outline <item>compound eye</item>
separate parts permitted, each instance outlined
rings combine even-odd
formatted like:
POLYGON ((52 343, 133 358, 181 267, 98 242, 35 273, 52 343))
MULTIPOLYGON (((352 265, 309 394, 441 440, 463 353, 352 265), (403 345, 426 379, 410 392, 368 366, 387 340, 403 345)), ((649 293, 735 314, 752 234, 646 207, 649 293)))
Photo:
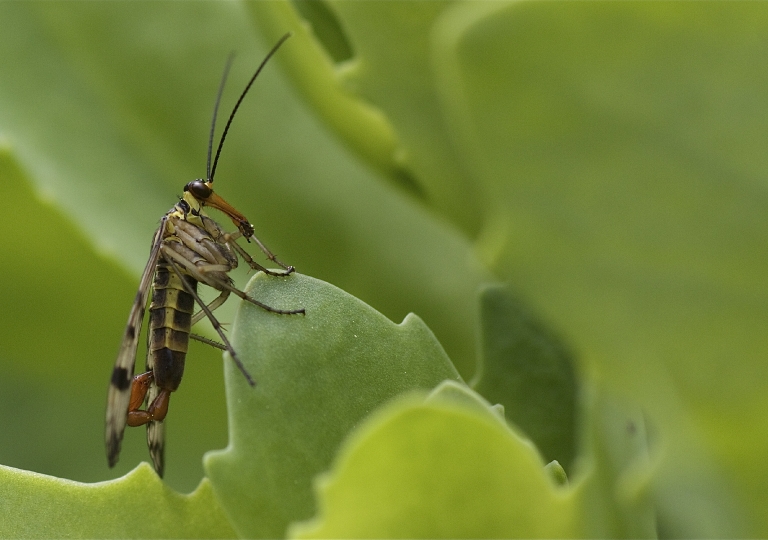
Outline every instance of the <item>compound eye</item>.
POLYGON ((197 199, 201 200, 205 200, 210 197, 213 191, 203 180, 198 179, 190 182, 185 186, 184 191, 188 191, 197 199))

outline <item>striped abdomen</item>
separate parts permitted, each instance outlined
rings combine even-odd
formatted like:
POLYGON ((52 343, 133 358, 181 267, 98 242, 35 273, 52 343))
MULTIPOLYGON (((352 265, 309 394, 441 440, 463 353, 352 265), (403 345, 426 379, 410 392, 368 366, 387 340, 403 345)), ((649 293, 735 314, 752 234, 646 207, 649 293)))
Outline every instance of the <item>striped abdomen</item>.
MULTIPOLYGON (((180 384, 183 374, 191 327, 191 319, 194 307, 194 299, 185 289, 180 276, 161 259, 156 268, 153 286, 152 300, 149 309, 149 326, 148 367, 154 372, 154 383, 161 389, 176 390, 180 384)), ((188 285, 196 291, 197 281, 189 276, 185 276, 188 285)))

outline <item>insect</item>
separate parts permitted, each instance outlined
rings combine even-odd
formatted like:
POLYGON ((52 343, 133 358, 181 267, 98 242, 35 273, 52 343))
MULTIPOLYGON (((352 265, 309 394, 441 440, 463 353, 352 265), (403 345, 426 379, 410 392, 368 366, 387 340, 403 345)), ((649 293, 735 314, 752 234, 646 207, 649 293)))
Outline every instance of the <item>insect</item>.
POLYGON ((143 272, 110 381, 106 414, 105 442, 109 467, 114 466, 118 459, 125 427, 147 425, 147 442, 155 470, 162 478, 164 470, 164 419, 168 410, 170 395, 179 387, 183 374, 188 342, 192 338, 227 351, 250 385, 255 383, 229 342, 213 312, 233 294, 265 310, 278 314, 305 314, 305 309, 286 310, 276 309, 249 297, 235 286, 228 273, 238 266, 238 256, 252 268, 273 276, 287 276, 295 269, 279 261, 269 249, 254 236, 254 229, 247 218, 214 192, 213 183, 217 164, 228 130, 239 107, 254 81, 271 57, 291 34, 283 36, 264 58, 237 101, 221 135, 212 167, 211 158, 217 112, 232 59, 228 59, 216 98, 208 145, 206 179, 193 180, 184 187, 183 196, 162 218, 153 238, 149 259, 143 272), (150 290, 151 294, 147 340, 146 371, 133 376, 139 336, 150 290), (269 259, 281 267, 282 271, 269 270, 255 261, 236 241, 241 237, 254 241, 269 259), (208 318, 223 344, 192 334, 190 328, 204 317, 208 318), (204 212, 204 206, 220 210, 232 220, 237 230, 229 234, 204 212), (197 283, 205 284, 220 293, 207 306, 197 294, 197 283), (193 314, 196 303, 201 309, 193 314))

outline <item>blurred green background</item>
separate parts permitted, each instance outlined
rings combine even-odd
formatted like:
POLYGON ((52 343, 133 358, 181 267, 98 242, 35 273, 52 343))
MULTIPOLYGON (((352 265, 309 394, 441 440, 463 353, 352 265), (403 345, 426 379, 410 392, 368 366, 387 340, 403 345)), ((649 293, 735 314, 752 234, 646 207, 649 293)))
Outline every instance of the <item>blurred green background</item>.
MULTIPOLYGON (((258 80, 232 128, 217 174, 217 191, 249 217, 263 242, 302 272, 332 282, 399 322, 411 310, 425 319, 467 381, 475 372, 481 284, 501 280, 576 354, 582 380, 615 402, 642 409, 651 433, 651 491, 662 531, 669 535, 766 535, 766 471, 768 371, 768 162, 768 5, 760 3, 302 2, 214 3, 45 2, 0 4, 0 182, 5 203, 0 324, 0 463, 77 480, 97 481, 123 474, 146 456, 143 429, 129 432, 118 468, 108 471, 103 454, 103 416, 107 382, 154 227, 188 180, 204 175, 207 131, 218 80, 229 50, 238 51, 222 110, 227 110, 268 47, 288 29, 295 33, 258 80)), ((202 476, 201 455, 227 443, 220 354, 193 343, 183 386, 172 401, 168 424, 168 484, 188 492, 202 476)))

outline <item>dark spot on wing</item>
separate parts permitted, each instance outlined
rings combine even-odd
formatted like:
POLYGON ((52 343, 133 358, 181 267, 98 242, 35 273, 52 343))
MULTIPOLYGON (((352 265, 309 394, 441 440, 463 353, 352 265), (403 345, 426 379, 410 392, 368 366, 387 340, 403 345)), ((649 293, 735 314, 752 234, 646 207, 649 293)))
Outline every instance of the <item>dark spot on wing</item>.
POLYGON ((139 290, 136 295, 135 298, 134 302, 139 304, 143 304, 143 297, 144 299, 142 292, 144 291, 139 290))
POLYGON ((150 422, 147 426, 147 440, 149 452, 152 459, 155 470, 160 478, 162 478, 164 473, 164 443, 162 435, 158 436, 158 430, 161 430, 160 422, 150 422))
POLYGON ((116 366, 113 371, 111 381, 112 386, 116 388, 121 391, 124 391, 130 388, 131 382, 132 377, 128 370, 120 366, 116 366))

